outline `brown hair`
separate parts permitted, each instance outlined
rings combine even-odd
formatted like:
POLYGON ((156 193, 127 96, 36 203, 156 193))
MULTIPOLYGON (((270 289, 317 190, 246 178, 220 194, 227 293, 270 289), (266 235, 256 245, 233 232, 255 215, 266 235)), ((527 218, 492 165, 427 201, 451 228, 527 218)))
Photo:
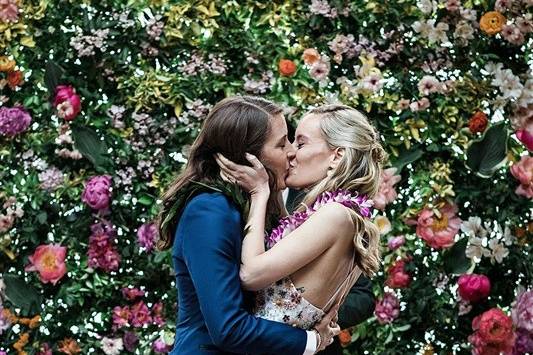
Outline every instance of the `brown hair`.
MULTIPOLYGON (((282 113, 282 109, 270 101, 258 97, 248 96, 235 96, 221 100, 210 111, 203 125, 199 135, 191 147, 189 158, 185 169, 170 185, 162 196, 162 207, 158 217, 159 238, 156 245, 158 250, 165 250, 172 246, 178 220, 173 221, 167 228, 162 228, 161 223, 167 216, 176 201, 179 191, 189 184, 191 180, 208 183, 218 179, 220 170, 214 158, 214 154, 220 153, 236 163, 250 165, 245 156, 246 151, 261 158, 261 151, 271 130, 271 117, 282 113)), ((269 204, 269 215, 277 218, 281 212, 281 207, 275 198, 276 186, 276 180, 272 171, 265 166, 268 173, 272 194, 269 204)))

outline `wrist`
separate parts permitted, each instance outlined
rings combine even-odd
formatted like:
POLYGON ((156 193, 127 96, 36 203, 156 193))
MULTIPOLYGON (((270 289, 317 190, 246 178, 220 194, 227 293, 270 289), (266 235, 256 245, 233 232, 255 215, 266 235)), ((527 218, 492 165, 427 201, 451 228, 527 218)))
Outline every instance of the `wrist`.
POLYGON ((314 353, 318 353, 321 349, 322 344, 322 340, 321 336, 319 332, 316 328, 313 328, 314 334, 315 332, 316 340, 316 352, 314 353))

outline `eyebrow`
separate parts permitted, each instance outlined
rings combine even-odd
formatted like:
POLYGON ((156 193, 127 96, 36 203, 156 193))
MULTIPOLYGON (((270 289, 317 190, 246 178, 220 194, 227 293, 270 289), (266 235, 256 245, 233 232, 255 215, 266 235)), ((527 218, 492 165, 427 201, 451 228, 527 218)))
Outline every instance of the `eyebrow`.
POLYGON ((283 142, 284 142, 287 137, 287 135, 285 135, 278 140, 278 144, 282 143, 283 142))
POLYGON ((296 141, 297 140, 301 138, 304 139, 308 139, 308 138, 307 136, 302 134, 298 134, 296 137, 296 141))

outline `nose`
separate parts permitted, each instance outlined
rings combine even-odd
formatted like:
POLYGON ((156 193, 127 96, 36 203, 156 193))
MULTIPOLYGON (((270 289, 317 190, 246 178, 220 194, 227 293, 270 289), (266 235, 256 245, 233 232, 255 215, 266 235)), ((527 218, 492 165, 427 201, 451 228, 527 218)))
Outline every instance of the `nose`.
POLYGON ((288 144, 287 147, 287 156, 289 160, 291 160, 295 157, 296 151, 295 147, 291 144, 288 144))

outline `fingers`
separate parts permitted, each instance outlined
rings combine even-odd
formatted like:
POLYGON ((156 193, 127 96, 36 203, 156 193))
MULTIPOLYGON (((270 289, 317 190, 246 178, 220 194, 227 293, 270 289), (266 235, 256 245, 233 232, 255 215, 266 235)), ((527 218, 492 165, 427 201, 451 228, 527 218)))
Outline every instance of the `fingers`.
POLYGON ((331 308, 330 311, 326 314, 327 315, 323 318, 326 319, 328 323, 334 319, 338 314, 338 306, 331 308))
POLYGON ((215 153, 215 158, 219 164, 227 168, 228 170, 235 171, 238 169, 238 165, 234 163, 230 160, 224 157, 222 154, 218 153, 216 155, 215 153))
POLYGON ((255 155, 249 153, 245 153, 245 156, 247 160, 251 163, 254 168, 254 169, 259 170, 263 169, 264 167, 263 165, 255 155))
POLYGON ((331 329, 333 336, 336 336, 340 334, 341 330, 339 325, 337 323, 335 327, 331 327, 331 329))

